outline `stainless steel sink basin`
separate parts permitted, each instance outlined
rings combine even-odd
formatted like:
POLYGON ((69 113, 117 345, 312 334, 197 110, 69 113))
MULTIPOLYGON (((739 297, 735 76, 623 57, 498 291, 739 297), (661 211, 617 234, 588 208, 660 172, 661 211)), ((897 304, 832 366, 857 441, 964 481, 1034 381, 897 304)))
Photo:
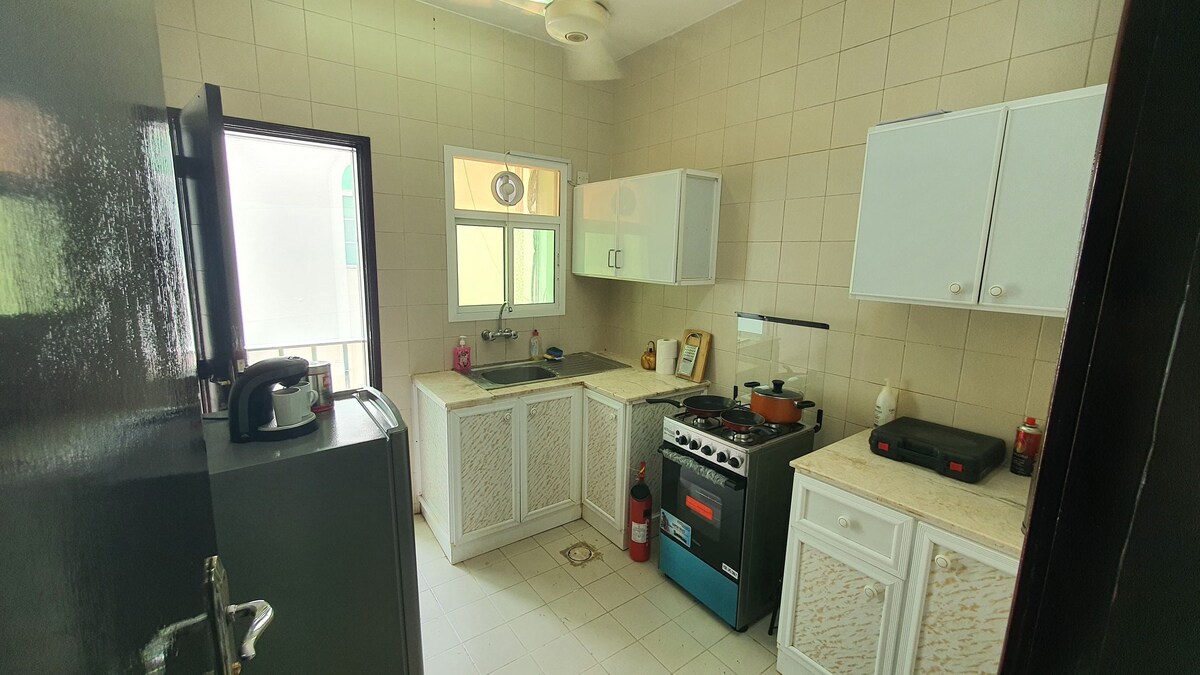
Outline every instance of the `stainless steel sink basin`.
POLYGON ((521 361, 489 365, 475 368, 467 377, 483 389, 489 390, 548 379, 573 377, 629 367, 628 365, 588 352, 567 354, 564 360, 539 362, 521 361))
POLYGON ((509 385, 522 383, 557 377, 555 373, 545 368, 538 366, 515 366, 502 368, 481 373, 481 377, 493 383, 503 385, 509 385))

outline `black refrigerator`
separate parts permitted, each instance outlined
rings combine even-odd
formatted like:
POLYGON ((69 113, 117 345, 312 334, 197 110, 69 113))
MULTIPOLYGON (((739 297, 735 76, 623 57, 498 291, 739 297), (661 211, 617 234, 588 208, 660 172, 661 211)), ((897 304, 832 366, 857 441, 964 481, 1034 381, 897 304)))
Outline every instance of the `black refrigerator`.
POLYGON ((230 576, 231 592, 238 596, 269 598, 277 614, 267 636, 259 643, 255 674, 354 673, 421 673, 422 661, 407 429, 392 401, 376 389, 367 387, 336 394, 334 410, 319 415, 320 427, 309 435, 285 441, 232 444, 225 419, 209 419, 204 422, 218 547, 230 576))

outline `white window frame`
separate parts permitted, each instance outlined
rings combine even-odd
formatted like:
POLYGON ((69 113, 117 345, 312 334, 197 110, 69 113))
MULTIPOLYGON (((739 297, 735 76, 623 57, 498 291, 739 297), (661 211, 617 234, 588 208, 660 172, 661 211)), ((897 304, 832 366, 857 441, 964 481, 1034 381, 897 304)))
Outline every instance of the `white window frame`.
POLYGON ((520 152, 500 153, 446 145, 444 151, 445 206, 446 214, 448 294, 448 314, 450 322, 480 321, 495 320, 502 307, 498 304, 463 306, 458 305, 457 224, 499 225, 505 227, 505 268, 510 274, 505 280, 505 301, 511 305, 514 293, 511 266, 513 229, 520 228, 549 229, 555 231, 554 277, 555 299, 553 303, 530 305, 512 305, 512 311, 504 314, 510 318, 528 318, 565 315, 566 289, 564 253, 571 200, 569 178, 571 174, 571 162, 566 159, 520 152), (455 156, 498 162, 509 162, 559 171, 559 213, 557 217, 455 209, 453 160, 455 156))

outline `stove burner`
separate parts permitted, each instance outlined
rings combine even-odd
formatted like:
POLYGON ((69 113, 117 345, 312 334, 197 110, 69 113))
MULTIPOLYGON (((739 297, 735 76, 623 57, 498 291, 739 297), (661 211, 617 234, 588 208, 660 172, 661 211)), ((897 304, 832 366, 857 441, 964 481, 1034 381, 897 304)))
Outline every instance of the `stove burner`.
POLYGON ((720 416, 702 417, 685 413, 679 419, 689 425, 702 430, 713 430, 721 427, 720 416))
POLYGON ((759 438, 752 430, 751 432, 741 433, 732 433, 728 438, 733 442, 742 445, 753 445, 759 442, 759 438))

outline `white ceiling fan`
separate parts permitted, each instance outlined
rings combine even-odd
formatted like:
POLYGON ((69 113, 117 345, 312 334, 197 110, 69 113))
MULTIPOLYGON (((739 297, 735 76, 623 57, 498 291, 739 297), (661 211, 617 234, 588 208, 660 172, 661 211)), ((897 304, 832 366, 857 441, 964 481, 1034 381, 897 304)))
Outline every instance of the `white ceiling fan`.
POLYGON ((606 39, 611 15, 604 5, 594 0, 502 0, 508 4, 531 13, 544 15, 547 33, 552 37, 563 44, 566 54, 566 75, 570 80, 609 80, 621 78, 621 71, 609 51, 606 39))

